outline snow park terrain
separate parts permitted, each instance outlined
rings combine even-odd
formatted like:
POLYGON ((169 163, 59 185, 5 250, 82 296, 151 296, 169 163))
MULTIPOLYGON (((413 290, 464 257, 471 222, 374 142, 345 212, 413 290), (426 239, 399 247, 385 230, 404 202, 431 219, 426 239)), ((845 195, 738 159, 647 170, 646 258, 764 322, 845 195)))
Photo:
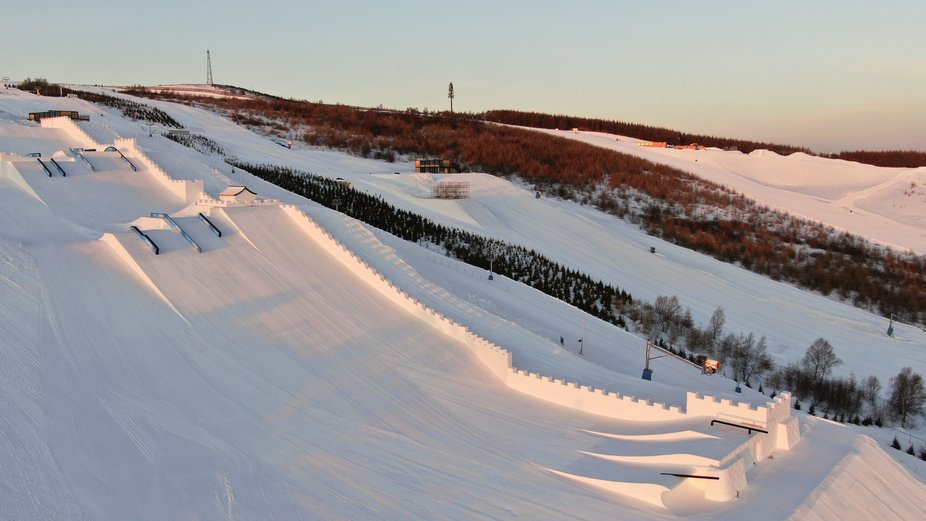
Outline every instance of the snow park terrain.
MULTIPOLYGON (((385 233, 231 167, 218 155, 202 155, 111 109, 77 99, 44 97, 3 88, 0 101, 0 519, 34 520, 211 519, 926 519, 925 462, 885 447, 895 431, 844 425, 793 411, 787 393, 770 398, 670 357, 652 360, 653 381, 641 380, 646 341, 499 274, 489 281, 486 273, 385 233), (60 117, 28 122, 29 111, 76 110, 89 122, 60 117)), ((502 178, 468 173, 469 199, 435 201, 429 194, 442 175, 415 174, 410 163, 384 163, 296 144, 290 149, 200 108, 140 99, 163 110, 192 131, 210 138, 244 162, 285 165, 343 180, 401 207, 448 225, 523 245, 647 299, 676 294, 702 324, 719 305, 727 311, 728 329, 766 334, 775 361, 797 360, 816 337, 829 338, 844 362, 836 371, 889 379, 903 366, 926 373, 926 334, 898 323, 891 339, 883 318, 654 239, 628 223, 569 202, 541 198, 502 178)), ((808 159, 825 177, 831 199, 874 186, 840 174, 837 164, 808 159)), ((775 159, 759 153, 724 163, 718 150, 715 163, 750 182, 775 159)), ((880 193, 851 202, 875 216, 880 193)), ((872 223, 872 239, 901 245, 872 223)))

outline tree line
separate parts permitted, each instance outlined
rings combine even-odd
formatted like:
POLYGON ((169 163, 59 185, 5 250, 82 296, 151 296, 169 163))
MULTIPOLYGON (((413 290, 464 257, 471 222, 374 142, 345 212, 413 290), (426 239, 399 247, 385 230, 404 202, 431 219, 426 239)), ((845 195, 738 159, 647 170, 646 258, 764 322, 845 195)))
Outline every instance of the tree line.
POLYGON ((736 150, 746 153, 760 149, 770 150, 782 155, 787 155, 797 152, 812 153, 809 149, 795 146, 721 137, 701 134, 689 133, 666 128, 619 121, 510 110, 492 110, 484 113, 483 118, 488 121, 535 128, 558 129, 571 129, 575 128, 585 131, 593 131, 633 137, 639 139, 676 145, 698 144, 708 147, 713 147, 729 150, 736 150))
POLYGON ((180 129, 182 125, 165 112, 155 107, 133 101, 104 94, 72 89, 48 82, 45 78, 27 79, 17 85, 19 89, 30 92, 37 92, 40 96, 55 97, 63 97, 72 95, 84 100, 115 108, 121 111, 125 116, 135 120, 146 121, 168 127, 180 129))
POLYGON ((914 168, 926 166, 926 152, 907 150, 873 151, 843 151, 838 153, 824 154, 823 157, 834 159, 839 159, 877 166, 884 167, 907 168, 914 168))
POLYGON ((478 116, 487 121, 537 128, 558 129, 570 129, 577 128, 581 130, 608 133, 675 145, 686 145, 695 143, 708 147, 714 147, 726 150, 735 150, 746 153, 762 149, 773 151, 781 155, 788 155, 799 152, 834 159, 839 159, 883 167, 894 167, 915 168, 926 165, 926 152, 908 150, 870 151, 845 151, 827 154, 815 154, 805 147, 730 138, 684 132, 666 128, 626 122, 601 119, 508 110, 492 110, 478 116))

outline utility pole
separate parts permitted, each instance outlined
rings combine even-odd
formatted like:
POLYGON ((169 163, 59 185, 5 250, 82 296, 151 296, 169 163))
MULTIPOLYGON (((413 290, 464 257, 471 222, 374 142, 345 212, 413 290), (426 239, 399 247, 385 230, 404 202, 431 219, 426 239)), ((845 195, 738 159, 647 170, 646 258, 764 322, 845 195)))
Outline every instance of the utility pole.
POLYGON ((584 352, 584 319, 582 319, 581 322, 581 327, 579 343, 580 347, 578 355, 582 356, 584 352))
POLYGON ((210 51, 207 49, 207 85, 212 86, 214 85, 212 72, 211 63, 210 51))
POLYGON ((450 101, 450 107, 451 117, 453 114, 453 100, 455 97, 453 84, 452 81, 449 85, 448 99, 449 97, 450 101))

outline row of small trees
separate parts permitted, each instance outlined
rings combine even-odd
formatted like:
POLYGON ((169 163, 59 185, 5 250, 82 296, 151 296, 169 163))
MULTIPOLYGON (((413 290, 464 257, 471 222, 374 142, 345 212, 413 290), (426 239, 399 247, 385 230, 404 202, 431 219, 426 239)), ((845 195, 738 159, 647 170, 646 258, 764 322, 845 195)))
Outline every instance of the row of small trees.
MULTIPOLYGON (((926 446, 921 446, 918 452, 916 451, 912 442, 912 440, 906 451, 906 453, 912 456, 917 456, 922 460, 926 461, 926 446)), ((895 436, 891 444, 891 447, 897 450, 903 450, 900 443, 896 436, 895 436)))
POLYGON ((883 386, 876 376, 869 376, 859 382, 853 373, 848 378, 830 377, 832 370, 842 363, 831 344, 823 338, 819 338, 809 347, 800 363, 793 363, 771 373, 766 380, 767 386, 792 390, 797 400, 812 399, 811 409, 823 408, 836 420, 870 424, 874 421, 880 425, 885 413, 904 427, 912 425, 914 417, 923 415, 926 410, 926 388, 923 377, 908 367, 903 368, 889 383, 889 395, 887 401, 882 403, 879 397, 883 386), (859 417, 867 411, 867 417, 860 422, 859 417))
POLYGON ((213 140, 205 136, 198 134, 182 134, 168 132, 161 134, 166 138, 204 154, 212 154, 225 155, 224 148, 213 140))
POLYGON ((155 107, 129 100, 99 93, 71 89, 54 83, 49 83, 45 78, 27 79, 17 85, 19 89, 30 92, 36 92, 43 96, 54 97, 73 95, 85 100, 119 109, 125 116, 136 120, 145 121, 173 128, 183 128, 183 126, 165 112, 155 107))
POLYGON ((397 208, 374 196, 327 178, 285 167, 234 162, 235 166, 269 182, 331 208, 335 208, 352 217, 404 239, 438 249, 450 256, 477 267, 488 270, 491 262, 495 272, 524 283, 560 300, 567 302, 592 315, 621 327, 627 326, 619 310, 633 302, 633 297, 625 291, 555 262, 534 250, 439 224, 417 214, 397 208))
POLYGON ((104 94, 84 91, 78 91, 65 88, 63 94, 73 94, 82 99, 103 105, 112 107, 121 111, 125 116, 135 120, 144 121, 173 128, 181 129, 183 126, 173 118, 161 109, 133 101, 104 94))
POLYGON ((726 317, 723 308, 717 308, 704 328, 693 326, 690 309, 683 310, 676 296, 659 296, 653 304, 644 303, 638 307, 636 326, 642 332, 656 336, 658 344, 666 346, 672 351, 700 364, 707 357, 717 359, 728 374, 749 386, 752 382, 773 389, 791 390, 798 401, 812 400, 812 408, 824 409, 836 419, 861 423, 881 423, 885 414, 903 426, 909 425, 915 416, 923 415, 926 404, 926 390, 922 376, 906 366, 889 383, 889 395, 886 403, 880 400, 882 385, 876 376, 869 376, 859 382, 854 374, 847 377, 831 377, 833 370, 842 363, 831 343, 823 338, 818 338, 809 346, 801 360, 777 367, 767 351, 767 342, 764 336, 758 338, 752 333, 724 333, 726 317), (684 341, 691 353, 674 346, 676 340, 684 341), (670 343, 666 345, 661 334, 670 339, 670 343))

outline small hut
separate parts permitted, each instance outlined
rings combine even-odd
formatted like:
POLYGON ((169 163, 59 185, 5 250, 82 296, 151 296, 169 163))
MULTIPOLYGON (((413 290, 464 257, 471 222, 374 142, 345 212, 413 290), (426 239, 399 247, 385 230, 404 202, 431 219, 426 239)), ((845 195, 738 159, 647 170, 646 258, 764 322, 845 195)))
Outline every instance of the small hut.
POLYGON ((221 201, 235 203, 251 203, 257 198, 257 194, 249 189, 245 186, 229 186, 219 194, 219 198, 221 201))

